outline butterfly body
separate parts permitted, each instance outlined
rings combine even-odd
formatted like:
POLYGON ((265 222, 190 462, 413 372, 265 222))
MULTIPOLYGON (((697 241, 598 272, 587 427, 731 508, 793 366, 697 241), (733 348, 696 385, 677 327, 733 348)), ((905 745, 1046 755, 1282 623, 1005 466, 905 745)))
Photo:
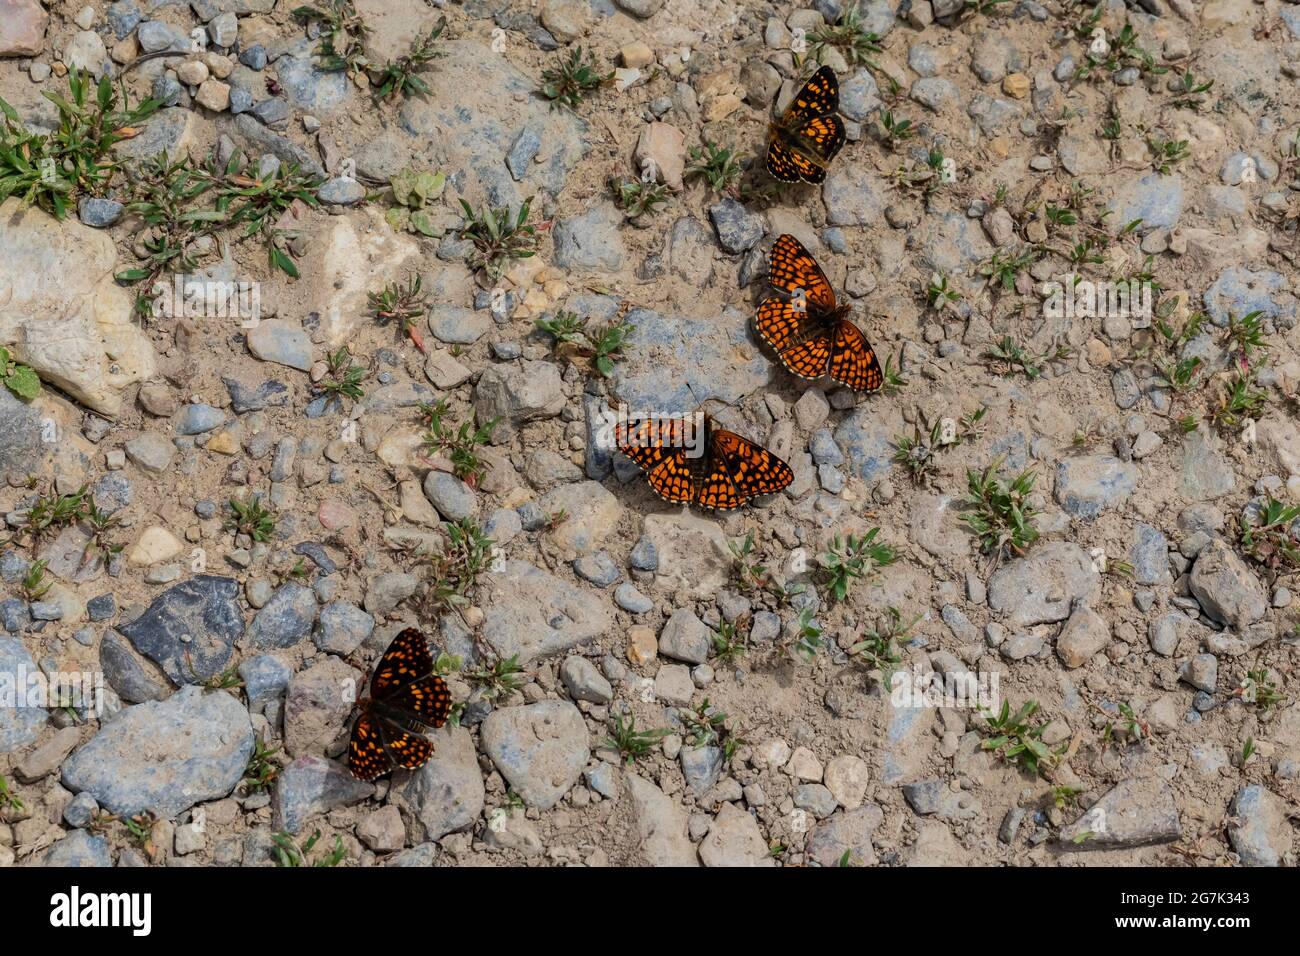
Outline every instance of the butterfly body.
POLYGON ((818 184, 825 181, 828 165, 844 145, 846 134, 844 123, 837 114, 839 92, 837 78, 830 66, 823 66, 805 83, 778 120, 770 125, 766 168, 775 179, 788 183, 804 182, 818 184))
POLYGON ((723 511, 739 507, 756 497, 780 492, 793 481, 793 473, 786 463, 762 447, 715 425, 711 416, 703 415, 692 419, 670 419, 650 418, 616 426, 616 439, 619 449, 645 471, 652 490, 666 501, 723 511))
POLYGON ((850 319, 851 305, 839 302, 825 275, 810 253, 794 236, 783 234, 775 241, 769 261, 769 280, 778 293, 760 302, 755 321, 757 333, 776 353, 781 364, 795 375, 808 379, 829 377, 855 391, 873 391, 883 386, 884 376, 876 355, 863 334, 850 319))
POLYGON ((359 712, 349 742, 349 769, 361 780, 372 780, 397 768, 414 770, 424 765, 433 754, 433 745, 423 734, 444 725, 452 707, 450 692, 444 680, 434 672, 434 661, 423 633, 414 628, 407 628, 398 634, 380 659, 370 683, 370 697, 359 701, 359 712))

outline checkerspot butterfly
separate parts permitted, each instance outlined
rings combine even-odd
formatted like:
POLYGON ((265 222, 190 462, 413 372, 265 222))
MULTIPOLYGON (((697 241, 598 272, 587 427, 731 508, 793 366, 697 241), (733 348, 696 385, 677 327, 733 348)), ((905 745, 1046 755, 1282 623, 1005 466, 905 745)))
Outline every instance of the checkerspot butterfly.
POLYGON ((423 633, 414 627, 400 632, 380 658, 370 682, 370 697, 359 702, 360 712, 351 732, 348 762, 352 773, 361 780, 372 780, 399 767, 410 770, 418 769, 430 759, 435 746, 422 733, 443 726, 450 712, 451 696, 445 681, 434 672, 434 661, 423 633))
POLYGON ((615 435, 619 450, 645 471, 649 485, 662 498, 672 503, 693 504, 705 509, 724 511, 742 506, 755 497, 777 493, 790 485, 794 476, 789 466, 771 452, 748 440, 714 425, 711 416, 703 415, 691 418, 649 418, 616 426, 615 435))
POLYGON ((838 81, 834 72, 829 66, 822 66, 805 84, 786 109, 779 121, 771 125, 765 167, 775 179, 788 183, 806 182, 816 184, 824 183, 828 165, 844 145, 846 133, 844 123, 837 114, 839 95, 838 81))
POLYGON ((775 241, 769 261, 769 281, 782 295, 769 296, 760 303, 756 317, 756 328, 760 336, 776 353, 782 365, 797 376, 812 379, 827 376, 855 391, 875 391, 883 385, 884 375, 874 351, 863 334, 847 317, 852 308, 847 304, 839 304, 831 286, 813 257, 795 237, 784 233, 775 241))

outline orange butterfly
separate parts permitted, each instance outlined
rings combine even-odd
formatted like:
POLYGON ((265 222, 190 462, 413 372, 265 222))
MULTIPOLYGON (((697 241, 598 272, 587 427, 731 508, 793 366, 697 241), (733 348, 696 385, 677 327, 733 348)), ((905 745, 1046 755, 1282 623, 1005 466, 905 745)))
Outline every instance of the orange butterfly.
POLYGON ((839 98, 838 80, 830 66, 822 66, 806 83, 787 108, 779 121, 771 125, 766 164, 767 171, 777 180, 788 183, 806 182, 816 184, 824 182, 828 165, 844 145, 846 134, 844 124, 837 114, 839 98))
POLYGON ((827 376, 855 391, 875 391, 883 385, 884 376, 876 355, 862 332, 847 318, 852 306, 837 303, 835 293, 814 258, 795 237, 784 233, 776 241, 771 252, 769 281, 778 290, 790 297, 775 295, 762 300, 757 311, 756 326, 759 335, 776 353, 782 365, 797 376, 808 379, 827 376))
POLYGON ((619 450, 645 471, 649 485, 662 498, 673 503, 697 505, 702 508, 723 511, 740 507, 756 497, 780 492, 792 483, 794 476, 790 467, 771 452, 748 440, 714 425, 711 417, 706 414, 691 418, 650 418, 616 425, 615 436, 619 450))
POLYGON ((359 702, 360 713, 353 727, 349 745, 348 767, 358 779, 370 781, 399 767, 410 770, 421 768, 433 755, 434 745, 422 733, 444 725, 451 710, 451 696, 445 680, 433 672, 435 663, 423 633, 415 628, 407 628, 399 633, 381 657, 370 684, 370 698, 359 702))

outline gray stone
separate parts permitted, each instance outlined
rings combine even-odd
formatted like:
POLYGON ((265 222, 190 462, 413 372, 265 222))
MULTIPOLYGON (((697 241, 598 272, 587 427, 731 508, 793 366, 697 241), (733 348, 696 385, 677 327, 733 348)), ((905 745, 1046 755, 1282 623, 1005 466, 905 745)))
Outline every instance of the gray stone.
POLYGON ((1077 820, 1061 829, 1058 842, 1066 851, 1081 851, 1138 847, 1173 842, 1183 837, 1174 792, 1167 782, 1159 779, 1128 779, 1119 783, 1077 820))
POLYGON ((1215 538, 1201 550, 1190 573, 1189 584, 1191 591, 1211 618, 1229 626, 1240 629, 1247 627, 1263 618, 1268 609, 1267 593, 1254 573, 1237 554, 1220 539, 1215 538))
POLYGON ((491 595, 482 602, 486 614, 481 636, 502 658, 518 655, 521 663, 561 653, 604 633, 612 626, 613 616, 607 598, 597 592, 576 587, 523 561, 507 561, 501 570, 490 577, 491 595))
POLYGON ((1090 599, 1099 587, 1100 577, 1087 554, 1075 544, 1064 542, 1048 542, 1031 549, 1027 555, 1008 561, 997 570, 989 581, 988 596, 990 608, 1004 616, 1012 626, 1024 627, 1067 619, 1074 601, 1090 599))
POLYGON ((1265 787, 1257 784, 1250 784, 1238 791, 1232 803, 1230 820, 1227 830, 1232 845, 1244 865, 1252 867, 1274 867, 1282 865, 1284 858, 1290 856, 1293 837, 1286 802, 1265 787))
POLYGON ((373 632, 375 625, 374 617, 355 605, 348 602, 338 601, 327 605, 320 610, 319 619, 314 636, 315 644, 319 649, 346 657, 358 648, 373 632))
POLYGON ((62 785, 75 792, 89 791, 100 805, 119 815, 133 815, 150 809, 169 819, 198 803, 227 796, 240 781, 253 750, 254 737, 247 710, 232 696, 190 685, 163 701, 143 703, 125 709, 69 758, 63 766, 62 785))
POLYGON ((575 655, 566 659, 560 670, 561 679, 573 699, 587 701, 599 704, 607 703, 613 699, 614 693, 610 683, 588 659, 575 655))
POLYGON ((12 753, 35 741, 46 721, 47 712, 30 693, 39 690, 41 674, 23 643, 17 638, 0 635, 0 697, 7 697, 12 692, 12 703, 7 701, 0 708, 0 754, 12 753))
POLYGON ((1136 488, 1138 473, 1136 466, 1109 455, 1083 455, 1064 459, 1057 466, 1055 496, 1065 512, 1075 517, 1090 519, 1098 517, 1102 511, 1119 507, 1128 499, 1136 488))
POLYGON ((483 812, 485 795, 483 776, 469 731, 461 727, 444 727, 431 735, 434 745, 433 756, 419 771, 399 772, 395 777, 389 799, 409 816, 419 834, 426 840, 437 841, 448 834, 470 828, 483 812))
POLYGON ((234 645, 244 636, 244 623, 239 598, 240 584, 232 578, 209 575, 199 575, 167 589, 135 620, 117 627, 136 649, 160 666, 170 680, 179 685, 204 682, 222 672, 231 660, 234 645))
POLYGON ((712 632, 691 609, 682 608, 675 611, 664 626, 659 638, 659 652, 667 657, 693 664, 700 664, 707 660, 709 650, 712 644, 712 632))
POLYGON ((589 735, 581 713, 570 702, 547 700, 533 704, 493 711, 483 722, 480 736, 482 749, 526 804, 544 811, 554 806, 577 782, 590 755, 589 735))
POLYGON ((295 582, 286 582, 275 593, 270 600, 255 616, 247 631, 251 646, 260 649, 292 647, 309 634, 316 619, 317 605, 315 595, 311 589, 295 582))
POLYGON ((374 785, 356 779, 344 766, 317 756, 304 756, 295 760, 278 775, 272 798, 273 824, 274 828, 293 834, 299 833, 311 818, 325 814, 334 809, 354 805, 374 794, 374 785))

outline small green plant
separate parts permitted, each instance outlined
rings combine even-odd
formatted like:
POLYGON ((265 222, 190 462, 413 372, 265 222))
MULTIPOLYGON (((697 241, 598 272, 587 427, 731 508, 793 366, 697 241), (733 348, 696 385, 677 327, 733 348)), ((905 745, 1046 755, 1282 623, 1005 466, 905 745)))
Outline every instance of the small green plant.
POLYGON ((1253 704, 1261 710, 1268 711, 1284 702, 1286 697, 1271 678, 1267 668, 1257 668, 1248 671, 1235 693, 1238 698, 1247 703, 1253 704))
POLYGON ((543 71, 541 92, 544 97, 551 101, 552 108, 563 106, 575 111, 585 96, 612 80, 614 72, 603 73, 599 71, 593 54, 577 46, 565 57, 561 54, 552 66, 543 71))
POLYGON ((76 491, 68 493, 54 493, 38 496, 36 500, 27 510, 23 518, 23 530, 31 536, 34 542, 38 543, 46 537, 78 522, 84 515, 88 502, 85 484, 76 491))
MULTIPOLYGON (((1115 36, 1099 50, 1094 51, 1090 45, 1085 51, 1084 61, 1075 69, 1075 80, 1085 80, 1104 75, 1112 75, 1128 67, 1134 67, 1141 73, 1160 75, 1168 72, 1168 68, 1157 64, 1153 55, 1138 44, 1136 34, 1131 25, 1125 24, 1115 36)), ((1099 25, 1104 5, 1099 3, 1089 15, 1078 22, 1073 30, 1079 40, 1090 40, 1099 25)))
POLYGON ((296 164, 286 163, 263 175, 250 176, 245 173, 228 176, 218 187, 216 210, 227 214, 227 223, 233 227, 243 226, 242 238, 261 236, 267 251, 270 265, 296 279, 300 275, 293 257, 287 249, 289 242, 297 236, 280 228, 277 223, 296 201, 316 209, 320 205, 316 192, 324 180, 301 170, 296 164))
POLYGON ((476 450, 490 444, 493 432, 500 419, 494 418, 476 428, 471 421, 462 422, 457 429, 445 422, 450 410, 444 398, 432 403, 422 403, 419 407, 420 415, 426 426, 423 442, 427 453, 445 455, 451 462, 453 473, 471 487, 475 487, 487 469, 487 465, 479 456, 476 450))
POLYGON ((915 484, 927 484, 932 480, 935 463, 935 457, 941 446, 941 423, 937 422, 926 432, 919 422, 913 425, 913 435, 897 435, 894 440, 895 451, 892 457, 892 461, 903 466, 915 484))
POLYGON ((824 644, 823 631, 814 619, 812 608, 803 608, 799 613, 785 643, 794 657, 808 663, 814 659, 824 644))
POLYGON ((431 216, 430 207, 442 197, 446 181, 445 174, 407 167, 389 180, 394 203, 385 213, 386 222, 395 230, 431 237, 440 237, 444 232, 435 223, 431 216))
POLYGON ((47 593, 52 585, 52 582, 46 580, 48 560, 42 559, 33 562, 28 568, 20 582, 20 586, 25 597, 29 601, 37 601, 47 593))
POLYGON ((605 741, 605 746, 615 750, 628 767, 633 765, 637 759, 647 755, 657 743, 670 734, 670 730, 666 728, 647 730, 637 730, 635 716, 615 712, 610 726, 611 734, 605 741))
POLYGON ((489 701, 499 700, 523 686, 522 677, 524 670, 516 654, 506 658, 497 660, 489 667, 479 667, 465 672, 464 676, 481 690, 482 696, 489 701))
POLYGON ((104 196, 120 165, 113 152, 116 145, 139 134, 138 124, 150 117, 162 105, 159 100, 149 99, 134 107, 125 107, 107 74, 96 84, 87 76, 74 69, 68 75, 68 97, 44 90, 42 95, 56 106, 59 116, 57 127, 48 134, 29 133, 16 110, 0 97, 0 201, 15 195, 28 204, 35 204, 61 220, 79 195, 104 196))
POLYGON ((1008 485, 995 474, 1003 462, 999 457, 982 472, 967 469, 969 498, 963 503, 968 509, 960 518, 979 539, 982 551, 997 560, 1007 551, 1017 555, 1025 552, 1040 536, 1032 521, 1040 512, 1029 503, 1035 476, 1032 470, 1024 470, 1008 485))
POLYGON ((733 561, 733 571, 737 587, 745 593, 760 592, 769 594, 779 604, 783 604, 804 591, 804 585, 800 584, 787 588, 777 581, 770 572, 766 565, 755 559, 755 545, 753 533, 749 532, 744 539, 728 541, 728 545, 733 561))
POLYGON ((1068 346, 1059 346, 1041 355, 1032 353, 1009 336, 1005 336, 984 353, 984 357, 993 364, 998 372, 1005 376, 1017 371, 1021 372, 1032 382, 1042 376, 1045 364, 1066 359, 1072 353, 1068 346))
POLYGON ((987 262, 981 265, 979 271, 990 283, 995 285, 1005 292, 1014 291, 1019 276, 1035 262, 1042 254, 1036 249, 1030 248, 1015 252, 996 251, 987 262))
POLYGON ((882 371, 883 384, 881 390, 884 395, 890 396, 897 395, 908 383, 901 373, 901 359, 896 361, 895 356, 891 355, 886 358, 882 371))
POLYGON ((682 711, 681 717, 687 733, 686 743, 696 749, 712 745, 721 748, 725 760, 729 761, 733 758, 738 747, 745 742, 727 727, 728 714, 716 709, 707 697, 693 710, 682 711))
POLYGON ((996 715, 986 711, 982 713, 987 725, 984 731, 985 738, 981 743, 981 749, 994 752, 1005 760, 1019 765, 1036 775, 1051 767, 1063 749, 1054 753, 1041 739, 1046 725, 1030 723, 1039 706, 1035 700, 1028 700, 1012 714, 1009 701, 1003 700, 1001 708, 996 715))
POLYGON ((1272 571, 1300 568, 1300 534, 1296 534, 1300 526, 1300 505, 1286 505, 1269 495, 1263 503, 1253 508, 1256 517, 1250 521, 1249 513, 1241 520, 1238 541, 1244 553, 1254 560, 1272 571))
POLYGON ((2 775, 0 775, 0 811, 5 811, 20 812, 25 810, 25 804, 15 793, 11 791, 7 779, 2 775))
POLYGON ((1152 161, 1154 169, 1163 175, 1170 175, 1174 166, 1190 157, 1190 144, 1188 140, 1174 140, 1148 137, 1146 141, 1153 158, 1152 161))
POLYGON ((916 130, 910 119, 895 116, 891 110, 886 109, 881 112, 881 119, 880 126, 883 140, 890 149, 896 148, 899 144, 915 135, 916 130))
POLYGON ((947 274, 943 273, 935 273, 931 276, 925 292, 927 305, 931 308, 941 311, 953 303, 960 301, 962 297, 960 292, 950 286, 947 274))
POLYGON ((1242 747, 1239 755, 1240 759, 1240 766, 1244 768, 1258 750, 1253 737, 1248 737, 1245 741, 1242 747))
POLYGON ((651 181, 633 178, 611 178, 609 185, 619 205, 629 219, 640 219, 660 211, 668 203, 668 189, 666 185, 651 181))
POLYGON ((229 499, 229 506, 232 512, 232 518, 227 522, 227 527, 241 534, 247 534, 254 542, 267 542, 275 532, 276 520, 273 513, 263 507, 260 497, 254 496, 251 500, 244 502, 234 498, 229 499))
POLYGON ((747 653, 748 649, 746 635, 741 631, 740 622, 732 622, 725 620, 720 620, 717 630, 711 635, 711 643, 717 660, 722 663, 730 665, 734 664, 747 653))
POLYGON ((881 671, 881 685, 887 689, 891 687, 893 675, 902 660, 902 651, 914 638, 911 632, 920 616, 905 623, 898 609, 890 605, 886 610, 884 618, 878 622, 875 628, 865 631, 862 638, 850 646, 847 652, 872 670, 881 671))
POLYGON ((809 33, 807 48, 809 57, 819 63, 824 63, 827 51, 832 48, 838 50, 845 61, 851 66, 862 64, 874 66, 872 56, 881 52, 880 37, 864 28, 861 22, 861 15, 856 5, 849 5, 837 23, 826 25, 809 33))
POLYGON ((1258 420, 1263 417, 1269 402, 1269 392, 1257 387, 1256 376, 1252 373, 1238 373, 1232 378, 1221 395, 1218 406, 1211 412, 1210 417, 1215 424, 1226 429, 1235 429, 1243 425, 1247 419, 1258 420))
POLYGON ((1078 798, 1084 792, 1083 788, 1063 784, 1053 786, 1051 790, 1052 802, 1057 809, 1063 811, 1069 808, 1078 806, 1078 798))
POLYGON ((261 734, 255 737, 255 747, 244 772, 243 781, 248 794, 266 792, 279 773, 280 767, 272 758, 279 752, 280 748, 267 748, 261 734))
POLYGON ((323 71, 359 73, 370 65, 365 48, 365 37, 370 31, 350 0, 322 0, 323 6, 300 5, 291 12, 294 18, 307 24, 316 23, 321 30, 321 41, 316 51, 316 66, 323 71))
POLYGON ((401 332, 406 335, 422 354, 427 351, 420 325, 421 320, 427 315, 429 307, 429 297, 423 293, 422 277, 418 275, 408 276, 406 284, 390 283, 380 293, 368 292, 368 308, 380 324, 396 323, 401 332))
POLYGON ((427 96, 431 93, 429 86, 419 74, 434 60, 445 54, 438 48, 438 43, 448 23, 444 15, 427 33, 416 36, 408 52, 376 69, 370 77, 371 84, 377 97, 381 99, 389 99, 416 94, 427 96))
POLYGON ((859 536, 849 535, 843 540, 838 534, 834 536, 830 549, 819 558, 826 587, 832 600, 840 603, 846 599, 852 583, 874 570, 894 564, 897 556, 893 548, 877 540, 880 530, 877 526, 859 536))
POLYGON ((1177 94, 1170 104, 1177 108, 1186 108, 1197 112, 1206 103, 1206 95, 1214 86, 1214 79, 1197 79, 1191 70, 1186 70, 1182 76, 1174 81, 1177 94))
POLYGON ((464 199, 459 200, 466 216, 461 235, 472 243, 474 250, 467 260, 473 270, 481 269, 493 280, 499 279, 513 261, 532 257, 535 253, 536 239, 536 228, 528 222, 532 201, 531 197, 523 202, 513 216, 508 208, 489 208, 476 213, 464 199))
POLYGON ((739 153, 729 147, 704 140, 701 147, 691 147, 687 166, 684 172, 684 178, 703 178, 713 192, 719 194, 734 194, 743 173, 743 165, 739 153))
POLYGON ((592 327, 583 324, 575 313, 559 309, 551 318, 542 318, 537 321, 537 327, 553 336, 556 352, 563 351, 571 358, 576 356, 587 360, 601 377, 608 378, 613 374, 615 361, 620 357, 632 328, 619 318, 603 326, 592 327))
POLYGON ((1222 336, 1224 346, 1240 369, 1244 372, 1249 372, 1257 355, 1268 350, 1268 346, 1262 312, 1256 310, 1239 317, 1230 314, 1227 327, 1222 336))
POLYGON ((367 374, 367 368, 353 364, 351 351, 344 345, 333 353, 328 354, 326 363, 328 369, 325 377, 316 386, 319 391, 332 399, 343 397, 356 401, 361 399, 364 395, 361 385, 367 374))
MULTIPOLYGON (((300 846, 292 834, 285 831, 278 831, 272 834, 272 838, 277 866, 297 868, 305 866, 308 856, 321 838, 321 832, 317 829, 308 840, 300 846)), ((331 868, 340 864, 346 857, 346 851, 340 835, 336 835, 334 846, 329 853, 317 859, 311 866, 318 868, 331 868)))
MULTIPOLYGON (((239 674, 238 664, 232 664, 201 683, 206 693, 225 690, 235 690, 244 687, 244 682, 239 674)), ((198 676, 187 650, 186 655, 187 665, 192 675, 198 676)))
POLYGON ((442 548, 428 557, 427 586, 423 600, 426 608, 431 612, 443 612, 463 608, 469 604, 469 595, 478 582, 479 577, 492 566, 494 543, 471 518, 444 525, 446 541, 442 548))
POLYGON ((0 383, 18 398, 29 401, 38 397, 41 391, 40 379, 32 368, 16 361, 7 348, 0 346, 0 383))

